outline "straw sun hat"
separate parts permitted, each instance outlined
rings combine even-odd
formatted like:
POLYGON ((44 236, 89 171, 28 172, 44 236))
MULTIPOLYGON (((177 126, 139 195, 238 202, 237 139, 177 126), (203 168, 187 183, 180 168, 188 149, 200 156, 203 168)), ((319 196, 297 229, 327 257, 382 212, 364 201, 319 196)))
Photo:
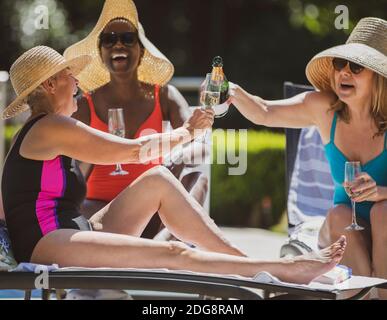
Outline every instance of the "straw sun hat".
POLYGON ((99 36, 109 22, 118 18, 122 18, 131 22, 137 28, 139 38, 145 50, 144 55, 138 68, 138 79, 145 83, 161 85, 165 85, 172 77, 174 72, 174 68, 171 62, 146 38, 144 30, 138 19, 138 15, 136 7, 133 1, 129 0, 106 0, 102 12, 96 25, 89 35, 84 39, 65 50, 64 56, 67 58, 73 58, 83 54, 89 54, 93 58, 92 62, 78 77, 81 89, 85 91, 92 91, 104 85, 110 81, 110 76, 109 72, 104 65, 101 59, 98 46, 99 36))
POLYGON ((91 57, 86 55, 80 56, 73 59, 66 60, 63 56, 53 49, 45 46, 38 46, 29 50, 20 56, 12 65, 10 71, 10 77, 12 84, 17 96, 15 100, 2 112, 2 119, 7 119, 15 116, 29 109, 26 99, 30 93, 34 91, 37 87, 52 76, 66 68, 71 68, 73 75, 77 75, 90 61, 91 57))
POLYGON ((347 40, 346 44, 333 47, 322 52, 313 57, 306 67, 306 76, 312 85, 319 90, 330 90, 330 78, 333 70, 332 61, 333 57, 342 58, 351 61, 371 70, 387 78, 387 21, 378 18, 368 17, 360 20, 347 40))

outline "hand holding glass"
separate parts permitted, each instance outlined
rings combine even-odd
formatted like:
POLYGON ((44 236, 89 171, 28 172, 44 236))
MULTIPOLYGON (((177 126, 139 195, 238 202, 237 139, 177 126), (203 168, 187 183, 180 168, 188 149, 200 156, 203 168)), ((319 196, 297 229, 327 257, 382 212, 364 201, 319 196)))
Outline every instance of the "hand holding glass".
MULTIPOLYGON (((212 74, 208 73, 204 82, 201 87, 200 96, 200 102, 202 110, 205 110, 211 108, 216 105, 220 104, 220 98, 221 86, 222 82, 214 79, 212 79, 212 74)), ((205 136, 204 134, 203 141, 204 142, 205 140, 205 136)))
MULTIPOLYGON (((345 165, 345 182, 347 183, 351 183, 355 181, 356 180, 356 176, 361 173, 361 166, 360 162, 346 162, 345 165)), ((351 199, 352 208, 352 224, 345 228, 345 230, 349 230, 349 231, 353 230, 357 231, 364 230, 364 228, 358 225, 356 219, 356 203, 352 199, 354 195, 350 187, 345 187, 345 189, 348 195, 351 199)))
MULTIPOLYGON (((125 138, 125 125, 123 113, 123 109, 121 108, 118 108, 114 109, 109 109, 108 112, 108 120, 109 132, 114 135, 124 138, 125 138)), ((110 173, 110 175, 114 176, 119 175, 126 175, 129 173, 126 171, 122 170, 121 164, 117 164, 116 166, 116 170, 110 173)))

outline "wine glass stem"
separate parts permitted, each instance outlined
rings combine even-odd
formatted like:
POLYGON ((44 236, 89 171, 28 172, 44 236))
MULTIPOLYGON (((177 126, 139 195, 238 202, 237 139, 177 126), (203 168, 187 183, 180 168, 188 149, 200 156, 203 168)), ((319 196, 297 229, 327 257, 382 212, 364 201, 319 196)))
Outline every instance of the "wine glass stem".
POLYGON ((352 207, 352 225, 356 225, 357 224, 356 217, 356 202, 352 200, 351 199, 352 207))
POLYGON ((118 172, 122 171, 122 169, 121 164, 116 164, 116 171, 118 172))

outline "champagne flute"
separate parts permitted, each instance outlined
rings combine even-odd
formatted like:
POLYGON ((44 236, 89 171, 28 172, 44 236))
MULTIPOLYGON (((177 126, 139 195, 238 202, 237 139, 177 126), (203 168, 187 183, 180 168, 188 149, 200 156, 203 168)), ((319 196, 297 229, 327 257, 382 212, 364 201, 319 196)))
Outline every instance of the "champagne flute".
MULTIPOLYGON (((115 108, 113 109, 109 109, 108 112, 108 122, 109 132, 114 135, 118 136, 122 138, 125 138, 125 125, 123 113, 123 109, 121 108, 115 108)), ((116 168, 115 171, 114 171, 109 174, 113 176, 120 175, 127 175, 128 173, 129 172, 123 170, 121 166, 121 164, 116 164, 116 168)))
MULTIPOLYGON (((214 79, 213 80, 212 73, 207 73, 206 76, 205 80, 201 87, 200 94, 200 102, 202 110, 205 110, 211 108, 216 105, 218 105, 220 101, 221 87, 222 83, 220 80, 214 79)), ((206 133, 205 133, 202 141, 205 142, 206 138, 206 133)))
MULTIPOLYGON (((348 183, 355 181, 357 175, 361 173, 361 166, 360 162, 356 161, 352 162, 346 162, 345 165, 345 182, 348 183)), ((364 230, 364 228, 357 224, 356 217, 356 203, 352 199, 354 195, 350 188, 345 186, 345 190, 348 195, 351 199, 352 208, 352 224, 345 228, 345 230, 352 231, 352 230, 359 231, 364 230)))

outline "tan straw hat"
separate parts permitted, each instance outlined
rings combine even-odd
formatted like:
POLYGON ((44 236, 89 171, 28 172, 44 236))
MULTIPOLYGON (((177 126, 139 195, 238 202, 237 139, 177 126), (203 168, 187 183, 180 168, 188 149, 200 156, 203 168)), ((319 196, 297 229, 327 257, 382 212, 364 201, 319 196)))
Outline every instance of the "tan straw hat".
POLYGON ((138 68, 138 79, 145 83, 161 85, 165 85, 172 77, 174 72, 174 68, 171 62, 146 38, 144 30, 138 19, 138 15, 136 7, 133 1, 129 0, 106 0, 102 12, 96 25, 89 35, 84 39, 66 49, 64 55, 67 58, 73 58, 83 54, 89 54, 93 58, 92 62, 78 77, 81 89, 85 91, 92 91, 104 85, 110 81, 110 73, 104 65, 101 59, 98 46, 99 36, 109 22, 118 18, 122 18, 131 22, 137 28, 139 38, 145 49, 144 55, 138 68))
POLYGON ((387 78, 387 21, 378 18, 368 17, 360 20, 347 40, 346 44, 333 47, 322 52, 313 57, 306 67, 306 76, 312 85, 319 90, 330 90, 330 78, 333 70, 332 61, 333 57, 342 58, 351 61, 371 70, 387 78))
POLYGON ((10 71, 10 77, 12 84, 17 96, 15 100, 2 112, 2 119, 5 119, 13 117, 29 109, 29 107, 26 102, 28 95, 47 79, 66 68, 71 68, 73 75, 77 75, 91 60, 91 56, 80 56, 71 60, 67 60, 60 54, 52 48, 44 46, 38 46, 29 50, 20 56, 12 65, 10 71))

